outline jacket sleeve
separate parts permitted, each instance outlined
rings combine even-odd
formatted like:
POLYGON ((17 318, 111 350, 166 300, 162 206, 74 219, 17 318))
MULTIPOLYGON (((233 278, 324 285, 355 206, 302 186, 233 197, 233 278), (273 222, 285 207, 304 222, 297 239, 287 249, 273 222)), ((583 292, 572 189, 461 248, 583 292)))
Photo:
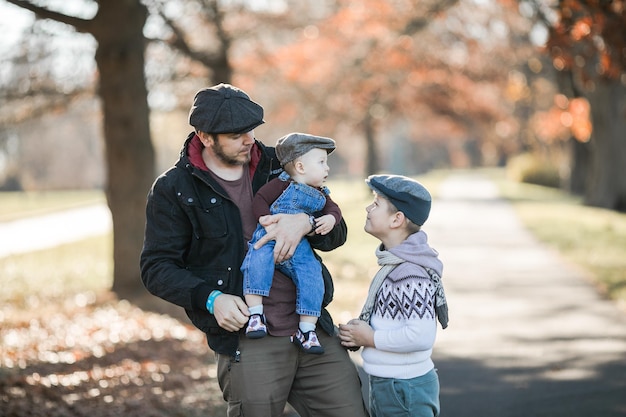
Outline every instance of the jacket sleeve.
POLYGON ((141 278, 148 291, 154 295, 188 310, 204 308, 203 303, 196 300, 205 300, 212 289, 194 273, 186 268, 184 260, 186 252, 190 245, 190 241, 193 237, 193 228, 180 203, 177 199, 176 194, 164 178, 160 178, 153 186, 148 196, 146 208, 146 219, 144 243, 140 259, 141 278))
POLYGON ((334 227, 331 232, 325 235, 306 236, 313 248, 322 251, 330 251, 342 246, 346 242, 347 236, 347 226, 343 218, 334 227))
POLYGON ((329 214, 336 218, 336 224, 338 224, 342 218, 342 214, 340 209, 336 202, 335 202, 331 199, 329 195, 326 195, 326 203, 322 211, 323 214, 325 215, 329 214))

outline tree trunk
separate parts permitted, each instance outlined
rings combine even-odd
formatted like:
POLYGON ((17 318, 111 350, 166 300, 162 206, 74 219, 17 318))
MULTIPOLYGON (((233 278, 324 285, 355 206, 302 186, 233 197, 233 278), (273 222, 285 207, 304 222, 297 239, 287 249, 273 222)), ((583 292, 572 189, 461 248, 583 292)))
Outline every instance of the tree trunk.
POLYGON ((368 113, 363 122, 364 131, 366 143, 366 176, 377 174, 379 170, 378 153, 375 139, 375 135, 374 131, 375 129, 373 124, 374 122, 372 118, 368 113))
POLYGON ((591 151, 589 142, 583 143, 572 137, 569 141, 571 152, 571 164, 568 188, 568 191, 573 194, 581 196, 584 195, 589 179, 588 173, 591 162, 591 151))
POLYGON ((589 181, 584 198, 585 204, 626 212, 626 177, 623 164, 626 160, 626 111, 626 88, 618 80, 613 82, 603 81, 598 81, 594 90, 585 94, 591 104, 591 115, 593 126, 593 133, 590 143, 592 151, 591 157, 592 161, 589 181))
POLYGON ((144 59, 145 43, 143 29, 147 16, 147 8, 138 0, 100 1, 98 12, 93 21, 93 34, 98 43, 96 59, 100 77, 99 93, 102 100, 104 134, 106 145, 107 186, 106 193, 113 220, 113 234, 114 280, 112 289, 122 298, 131 298, 143 289, 139 274, 139 258, 143 240, 146 195, 155 174, 154 152, 150 137, 147 91, 144 75, 144 59))

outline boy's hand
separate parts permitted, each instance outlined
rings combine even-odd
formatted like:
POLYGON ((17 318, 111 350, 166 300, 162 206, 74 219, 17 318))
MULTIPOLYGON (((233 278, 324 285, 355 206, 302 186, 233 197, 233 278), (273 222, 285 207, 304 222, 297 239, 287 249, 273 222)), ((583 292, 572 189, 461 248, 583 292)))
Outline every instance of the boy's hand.
POLYGON ((356 319, 348 321, 348 324, 339 324, 339 337, 343 346, 348 347, 356 347, 360 346, 369 347, 375 347, 374 338, 374 331, 369 324, 364 321, 356 319))
POLYGON ((336 221, 335 217, 331 215, 325 215, 315 219, 316 226, 315 227, 315 233, 321 235, 326 235, 334 228, 336 221))

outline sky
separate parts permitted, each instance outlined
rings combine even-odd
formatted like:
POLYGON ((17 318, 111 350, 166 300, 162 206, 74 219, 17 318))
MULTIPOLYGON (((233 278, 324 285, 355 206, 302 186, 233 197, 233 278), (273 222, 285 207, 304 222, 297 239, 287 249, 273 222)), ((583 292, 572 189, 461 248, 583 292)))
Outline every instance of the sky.
POLYGON ((0 0, 0 32, 2 35, 0 38, 0 51, 4 59, 4 52, 19 39, 22 30, 26 27, 34 22, 33 14, 18 7, 0 0))
MULTIPOLYGON (((35 21, 34 14, 31 12, 4 1, 0 0, 0 34, 0 54, 2 54, 19 40, 22 31, 35 21)), ((97 5, 93 2, 82 0, 50 0, 46 3, 46 7, 75 16, 88 18, 94 15, 97 5)))

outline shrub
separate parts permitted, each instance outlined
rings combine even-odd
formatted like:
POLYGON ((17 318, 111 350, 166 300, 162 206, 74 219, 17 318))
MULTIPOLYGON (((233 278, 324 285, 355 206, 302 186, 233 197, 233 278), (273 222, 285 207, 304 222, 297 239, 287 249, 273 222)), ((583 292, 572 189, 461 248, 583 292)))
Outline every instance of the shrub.
POLYGON ((560 188, 561 182, 558 167, 543 157, 528 153, 524 153, 510 158, 506 165, 507 176, 514 181, 556 188, 560 188))

